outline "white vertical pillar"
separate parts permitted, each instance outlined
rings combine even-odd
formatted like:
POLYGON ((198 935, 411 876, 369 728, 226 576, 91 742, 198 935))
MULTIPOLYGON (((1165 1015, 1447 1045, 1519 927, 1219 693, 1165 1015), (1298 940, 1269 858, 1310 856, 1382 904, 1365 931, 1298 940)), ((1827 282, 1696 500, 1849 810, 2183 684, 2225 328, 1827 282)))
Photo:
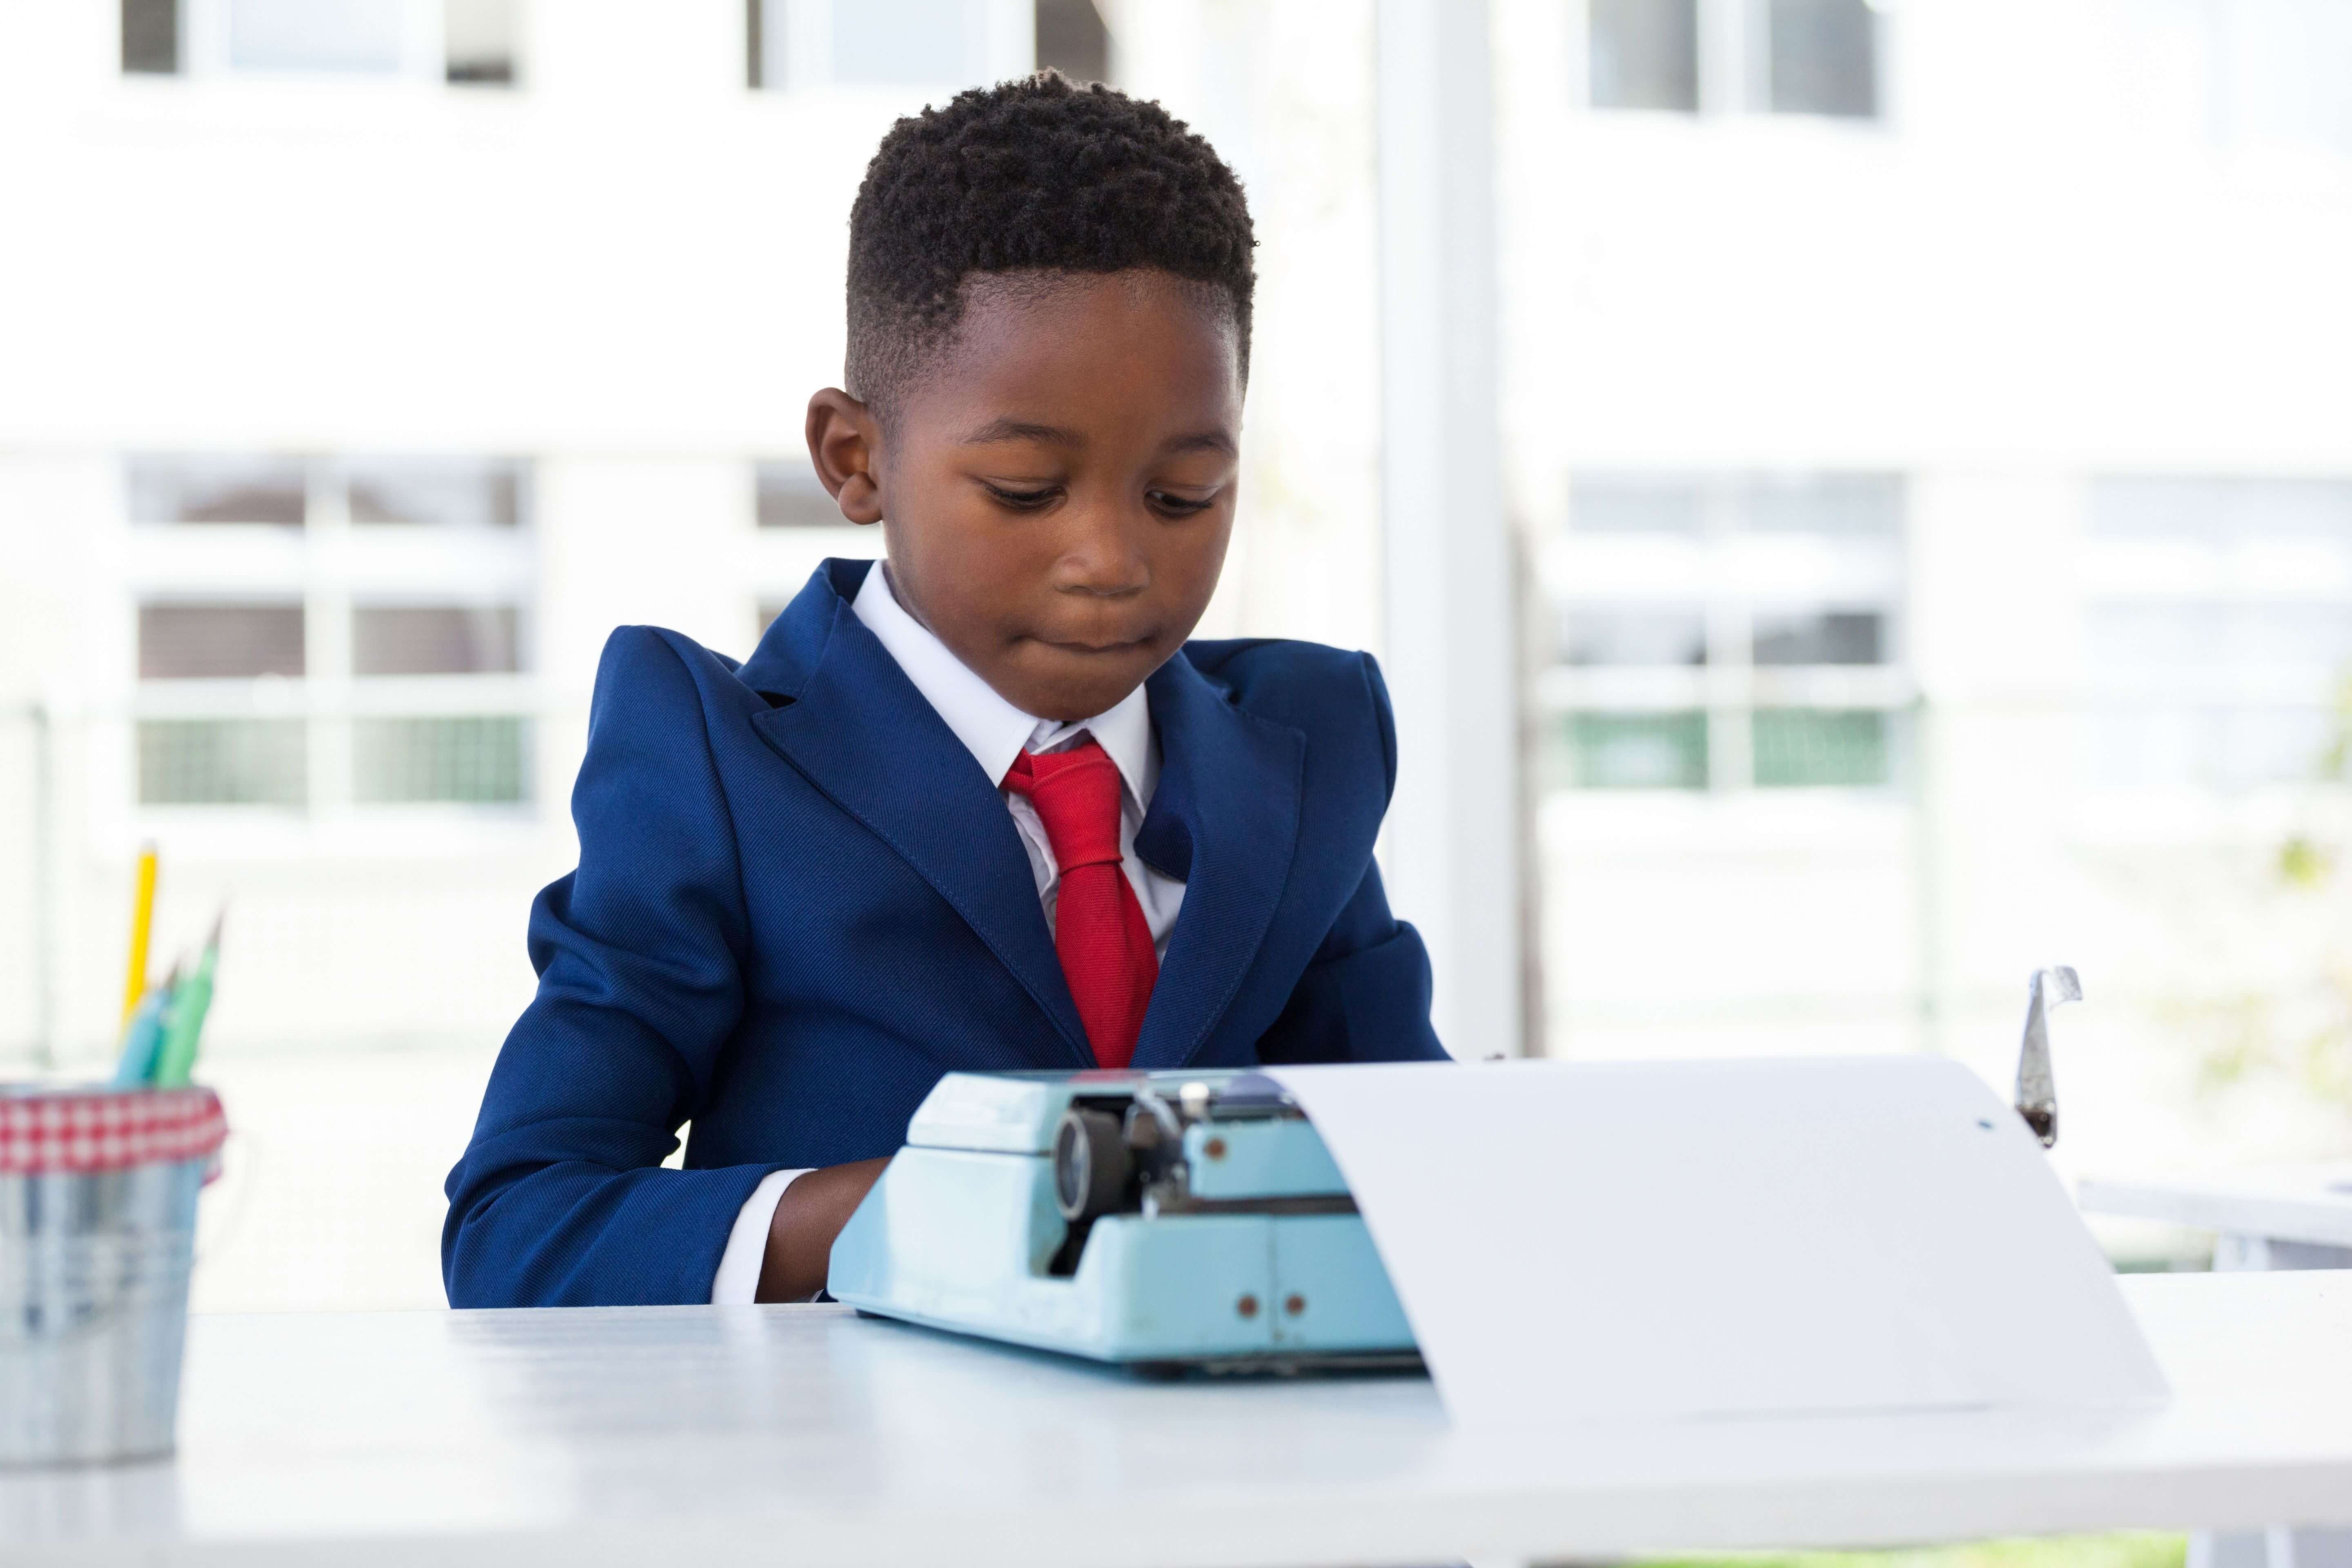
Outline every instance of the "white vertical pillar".
POLYGON ((1453 1054, 1467 1059, 1525 1049, 1521 931, 1519 715, 1514 574, 1503 503, 1497 419, 1493 122, 1487 8, 1483 0, 1378 0, 1376 45, 1383 434, 1381 468, 1385 590, 1384 666, 1401 737, 1398 789, 1388 817, 1387 873, 1391 904, 1423 934, 1435 969, 1435 1026, 1453 1054))
POLYGON ((1203 20, 1200 0, 1112 0, 1101 8, 1110 37, 1110 71, 1121 91, 1161 104, 1170 113, 1189 122, 1198 119, 1202 106, 1203 20))
POLYGON ((1034 8, 1032 0, 979 0, 976 13, 981 38, 981 79, 992 82, 1025 77, 1036 69, 1034 47, 1034 8))

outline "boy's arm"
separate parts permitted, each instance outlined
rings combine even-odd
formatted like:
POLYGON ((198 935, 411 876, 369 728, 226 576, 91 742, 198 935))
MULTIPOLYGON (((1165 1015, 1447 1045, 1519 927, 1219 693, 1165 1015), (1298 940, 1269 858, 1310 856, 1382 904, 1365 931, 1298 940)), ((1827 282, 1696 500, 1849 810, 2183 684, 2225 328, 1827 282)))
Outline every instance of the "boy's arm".
POLYGON ((1414 928, 1390 913, 1376 864, 1371 864, 1297 985, 1286 1008, 1258 1043, 1259 1059, 1269 1064, 1449 1059, 1430 1022, 1431 969, 1425 950, 1414 928))
POLYGON ((762 1303, 804 1301, 814 1298, 826 1283, 831 1246, 890 1159, 885 1156, 803 1173, 781 1194, 765 1233, 765 1248, 753 1300, 762 1303))
MULTIPOLYGON (((1260 1059, 1269 1064, 1429 1059, 1449 1059, 1430 1022, 1432 982, 1428 955, 1413 926, 1395 919, 1387 903, 1378 867, 1367 852, 1365 872, 1305 971, 1283 1012, 1258 1043, 1260 1059)), ((1394 793, 1398 750, 1391 704, 1377 661, 1369 654, 1358 656, 1357 665, 1383 772, 1383 807, 1394 793)))
POLYGON ((582 846, 580 869, 546 889, 533 905, 529 944, 541 985, 498 1058, 471 1143, 446 1183, 451 1206, 442 1242, 446 1286, 455 1307, 708 1302, 718 1262, 740 1208, 765 1174, 783 1163, 683 1171, 658 1168, 701 1098, 741 1009, 740 966, 749 943, 733 830, 710 750, 701 693, 681 654, 651 629, 624 627, 609 642, 599 672, 588 746, 572 802, 582 846))

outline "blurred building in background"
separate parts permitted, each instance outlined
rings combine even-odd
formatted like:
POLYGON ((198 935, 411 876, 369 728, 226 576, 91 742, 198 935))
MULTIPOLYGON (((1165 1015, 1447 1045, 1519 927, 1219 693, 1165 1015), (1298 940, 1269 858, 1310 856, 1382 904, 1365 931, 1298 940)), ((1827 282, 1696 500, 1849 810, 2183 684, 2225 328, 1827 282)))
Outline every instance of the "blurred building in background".
POLYGON ((1938 1047, 1998 1074, 2011 1066, 2025 973, 2051 961, 2077 964, 2092 1001, 2062 1022, 2060 1072, 2073 1109, 2062 1163, 2135 1164, 2344 1147, 2352 1122, 2352 906, 2341 876, 2352 602, 2352 8, 2326 0, 1496 0, 1508 458, 1538 589, 1534 681, 1551 1048, 1575 1056, 1938 1047))
MULTIPOLYGON (((1161 100, 1211 137, 1248 182, 1263 242, 1243 522, 1207 630, 1381 646, 1371 6, 1286 0, 28 0, 0 11, 0 1060, 86 1071, 111 1048, 132 855, 160 843, 165 949, 231 910, 209 1069, 242 1130, 200 1294, 215 1305, 430 1304, 438 1177, 461 1146, 490 1053, 532 988, 521 935, 528 900, 575 854, 565 808, 599 647, 616 624, 655 622, 740 657, 824 555, 878 552, 814 488, 799 440, 806 395, 839 378, 845 212, 866 158, 891 120, 963 86, 1050 64, 1161 100)), ((1492 0, 1507 489, 1525 552, 1528 713, 1548 1049, 1576 1056, 1937 1048, 2003 1070, 2032 966, 2074 963, 2092 998, 2059 1026, 2071 1160, 2112 1165, 2352 1142, 2352 986, 2343 699, 2352 626, 2352 6, 2294 0, 1492 0)))

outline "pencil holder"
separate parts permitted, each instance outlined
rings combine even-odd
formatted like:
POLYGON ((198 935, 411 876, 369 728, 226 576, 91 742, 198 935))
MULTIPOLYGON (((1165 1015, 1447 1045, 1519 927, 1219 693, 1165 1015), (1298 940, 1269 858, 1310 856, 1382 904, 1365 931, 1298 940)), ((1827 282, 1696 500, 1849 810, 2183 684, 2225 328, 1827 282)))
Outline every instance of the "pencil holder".
POLYGON ((152 1458, 173 1450, 197 1199, 226 1132, 220 1105, 210 1089, 56 1089, 0 1086, 0 1466, 57 1465, 152 1458))

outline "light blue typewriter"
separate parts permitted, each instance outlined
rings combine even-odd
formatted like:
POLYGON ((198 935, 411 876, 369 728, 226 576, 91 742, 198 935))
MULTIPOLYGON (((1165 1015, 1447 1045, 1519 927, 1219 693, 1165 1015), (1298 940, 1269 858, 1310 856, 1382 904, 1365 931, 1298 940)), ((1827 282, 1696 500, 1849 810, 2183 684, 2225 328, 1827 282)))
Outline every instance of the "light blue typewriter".
POLYGON ((909 1123, 908 1141, 842 1232, 831 1253, 829 1294, 867 1313, 1156 1372, 1293 1371, 1320 1366, 1417 1366, 1414 1338, 1356 1205, 1320 1137, 1275 1080, 1259 1073, 1092 1073, 950 1074, 930 1093, 909 1123))

